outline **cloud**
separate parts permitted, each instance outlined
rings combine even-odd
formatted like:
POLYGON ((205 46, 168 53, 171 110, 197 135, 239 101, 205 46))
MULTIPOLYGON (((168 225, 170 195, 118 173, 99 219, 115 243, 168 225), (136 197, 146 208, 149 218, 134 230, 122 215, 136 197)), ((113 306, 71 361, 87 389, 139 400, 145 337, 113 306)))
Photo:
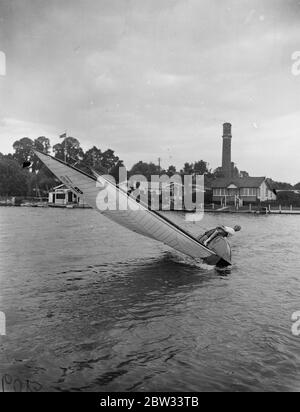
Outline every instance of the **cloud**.
MULTIPOLYGON (((239 159, 239 163, 244 165, 246 170, 271 177, 278 180, 290 181, 294 184, 300 182, 300 167, 298 162, 300 125, 299 122, 300 110, 293 113, 265 121, 262 121, 255 130, 251 130, 250 125, 245 131, 247 138, 243 139, 243 147, 235 151, 239 159), (254 164, 251 159, 256 159, 254 164)), ((235 140, 233 145, 240 145, 235 140)))
POLYGON ((0 152, 7 153, 12 151, 12 147, 14 142, 24 137, 28 137, 34 139, 40 136, 46 136, 50 138, 54 136, 58 136, 59 131, 54 129, 53 126, 26 121, 21 120, 12 118, 2 118, 0 121, 0 152))
POLYGON ((170 87, 172 88, 183 87, 192 79, 188 76, 178 75, 177 74, 169 73, 163 73, 155 71, 151 71, 146 74, 146 84, 151 87, 157 87, 159 88, 170 87))
MULTIPOLYGON (((0 30, 5 33, 3 47, 7 56, 7 75, 0 83, 0 119, 15 119, 0 130, 0 151, 8 151, 13 136, 28 135, 32 138, 48 133, 54 135, 65 129, 80 139, 84 147, 95 144, 101 147, 112 147, 129 165, 141 159, 154 160, 160 156, 182 167, 183 161, 201 158, 210 162, 213 168, 219 166, 221 161, 221 129, 223 121, 231 121, 234 126, 234 155, 237 165, 254 173, 278 176, 278 168, 273 160, 283 158, 288 162, 288 149, 283 150, 282 131, 290 130, 288 139, 295 152, 297 144, 295 137, 299 131, 297 118, 299 78, 291 76, 291 54, 300 49, 299 36, 300 7, 297 1, 287 0, 225 0, 221 2, 214 0, 88 0, 44 2, 29 0, 25 2, 1 2, 0 9, 3 20, 0 24, 0 30)), ((295 181, 300 172, 291 152, 288 172, 295 181)), ((282 176, 287 175, 281 167, 282 176)))

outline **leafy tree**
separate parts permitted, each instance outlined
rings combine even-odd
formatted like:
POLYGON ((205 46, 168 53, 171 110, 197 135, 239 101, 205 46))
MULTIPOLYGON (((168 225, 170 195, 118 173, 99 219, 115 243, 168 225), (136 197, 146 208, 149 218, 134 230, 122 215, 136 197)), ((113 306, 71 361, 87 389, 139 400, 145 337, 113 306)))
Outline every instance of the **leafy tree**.
POLYGON ((26 161, 32 161, 31 173, 27 172, 24 176, 26 176, 28 192, 29 195, 34 195, 34 188, 41 186, 45 189, 52 186, 56 181, 53 174, 49 170, 39 159, 33 152, 33 149, 36 149, 42 152, 49 154, 51 145, 50 144, 50 140, 44 136, 41 136, 34 140, 34 141, 28 138, 23 138, 19 140, 14 143, 13 147, 15 151, 13 157, 20 166, 26 161))
POLYGON ((57 159, 61 160, 65 160, 65 146, 63 144, 59 143, 55 145, 54 144, 53 149, 54 155, 57 159))
POLYGON ((98 148, 95 145, 94 147, 90 149, 86 152, 84 154, 82 164, 85 165, 86 165, 96 170, 103 171, 101 170, 102 166, 101 164, 102 158, 102 151, 98 148))
POLYGON ((17 161, 12 159, 7 156, 2 155, 0 159, 0 195, 8 197, 11 196, 26 196, 28 189, 28 171, 23 170, 17 161))
MULTIPOLYGON (((33 148, 41 152, 48 154, 50 153, 51 143, 50 145, 50 140, 44 136, 41 136, 36 139, 35 139, 33 144, 33 148)), ((40 160, 36 155, 33 155, 31 161, 32 159, 32 171, 36 173, 40 170, 42 169, 47 173, 46 171, 49 170, 40 160)), ((48 175, 51 176, 51 173, 50 175, 48 171, 48 175)))
POLYGON ((80 143, 76 138, 72 137, 68 137, 61 143, 59 143, 52 147, 56 158, 60 159, 61 160, 65 160, 65 152, 66 154, 66 161, 71 164, 73 164, 82 161, 84 156, 84 153, 81 147, 80 148, 80 143))
POLYGON ((277 201, 283 205, 289 205, 300 206, 300 195, 291 191, 284 191, 282 192, 278 192, 277 195, 277 201))
POLYGON ((141 161, 139 162, 133 166, 129 173, 130 176, 137 175, 142 175, 146 177, 148 181, 150 181, 152 175, 159 175, 160 173, 159 166, 158 166, 151 162, 152 163, 148 163, 141 161))
POLYGON ((109 149, 102 153, 102 158, 101 162, 102 166, 103 167, 109 170, 116 166, 119 162, 120 160, 118 156, 116 156, 114 151, 110 149, 109 149))
POLYGON ((34 144, 33 140, 29 139, 28 137, 24 137, 13 144, 13 149, 14 147, 15 152, 13 156, 16 161, 20 164, 22 164, 26 161, 32 161, 33 157, 33 153, 32 150, 34 146, 34 144))
POLYGON ((220 168, 215 169, 213 173, 214 177, 217 178, 224 178, 225 176, 224 172, 223 171, 222 167, 218 167, 220 168))
POLYGON ((184 165, 184 167, 182 171, 183 174, 187 174, 189 175, 194 173, 194 165, 195 164, 191 163, 186 162, 184 165))
MULTIPOLYGON (((119 160, 117 164, 110 169, 110 175, 114 177, 117 183, 120 183, 119 175, 119 169, 122 167, 124 167, 124 165, 123 161, 119 160)), ((126 178, 127 180, 127 175, 126 178)))
POLYGON ((205 204, 209 204, 213 203, 213 190, 209 188, 206 187, 205 193, 204 194, 204 198, 205 204))
POLYGON ((249 173, 246 171, 240 171, 240 177, 242 178, 249 177, 249 173))
POLYGON ((186 162, 183 168, 181 171, 182 174, 193 175, 191 174, 206 175, 210 173, 210 171, 208 168, 208 163, 203 160, 202 160, 191 163, 186 162))
POLYGON ((9 153, 10 154, 4 155, 1 153, 0 154, 0 159, 3 158, 11 160, 14 160, 15 161, 14 155, 9 153))
MULTIPOLYGON (((32 148, 48 154, 50 153, 51 144, 49 139, 43 135, 34 140, 34 141, 26 137, 16 141, 13 146, 14 150, 14 154, 4 155, 0 153, 1 167, 1 178, 0 193, 7 196, 18 195, 26 195, 35 196, 39 193, 44 195, 54 186, 58 183, 57 179, 43 163, 34 154, 32 148), (21 166, 26 161, 32 162, 31 172, 22 169, 21 166)), ((89 173, 91 168, 107 173, 110 172, 118 181, 119 175, 119 168, 124 166, 122 162, 113 150, 109 149, 103 152, 95 146, 91 149, 84 153, 78 140, 72 137, 68 137, 63 142, 56 145, 53 148, 56 158, 64 160, 65 156, 65 147, 67 154, 67 162, 74 164, 89 173)))
POLYGON ((55 176, 46 168, 42 168, 42 169, 35 173, 29 173, 28 180, 27 178, 28 184, 28 192, 30 196, 39 197, 41 196, 45 197, 49 193, 50 189, 59 184, 59 182, 55 176))
POLYGON ((46 136, 41 136, 36 139, 35 139, 34 143, 34 147, 35 149, 47 154, 49 154, 51 146, 49 138, 44 137, 46 136))
POLYGON ((268 181, 268 183, 272 189, 279 190, 292 190, 293 188, 293 186, 291 184, 283 182, 278 182, 271 179, 267 179, 268 181))
POLYGON ((172 165, 170 165, 167 170, 166 173, 166 174, 170 177, 176 174, 177 172, 176 167, 172 165))
POLYGON ((300 182, 298 183, 294 186, 295 191, 296 190, 300 190, 300 182))
POLYGON ((210 172, 208 168, 208 163, 202 160, 201 160, 194 163, 194 172, 198 174, 203 175, 208 174, 210 172))
POLYGON ((113 150, 109 149, 103 152, 95 146, 83 154, 83 160, 81 163, 81 168, 86 169, 87 172, 90 172, 90 167, 102 173, 116 173, 118 174, 117 170, 123 165, 123 163, 115 153, 113 150))

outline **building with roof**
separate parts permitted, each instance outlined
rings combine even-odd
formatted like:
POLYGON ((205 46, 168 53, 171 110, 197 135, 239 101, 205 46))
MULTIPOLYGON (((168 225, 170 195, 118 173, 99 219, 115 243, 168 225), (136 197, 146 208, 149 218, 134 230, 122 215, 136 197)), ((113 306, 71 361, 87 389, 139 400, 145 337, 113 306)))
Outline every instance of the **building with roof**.
POLYGON ((211 183, 211 185, 213 192, 213 202, 217 202, 224 205, 233 204, 241 206, 246 203, 253 203, 271 201, 277 200, 277 195, 270 185, 266 177, 250 177, 244 172, 237 176, 234 172, 235 168, 231 158, 232 130, 232 125, 226 122, 223 126, 223 141, 222 162, 222 166, 221 170, 223 177, 218 178, 211 183))
POLYGON ((241 206, 246 203, 253 203, 270 201, 274 201, 278 198, 275 193, 269 185, 266 177, 255 177, 233 178, 225 178, 217 179, 212 183, 213 197, 213 202, 217 202, 223 204, 223 205, 234 204, 241 206))
POLYGON ((51 207, 74 208, 88 208, 89 206, 84 202, 84 198, 77 195, 70 189, 63 184, 53 188, 49 193, 48 205, 51 207))

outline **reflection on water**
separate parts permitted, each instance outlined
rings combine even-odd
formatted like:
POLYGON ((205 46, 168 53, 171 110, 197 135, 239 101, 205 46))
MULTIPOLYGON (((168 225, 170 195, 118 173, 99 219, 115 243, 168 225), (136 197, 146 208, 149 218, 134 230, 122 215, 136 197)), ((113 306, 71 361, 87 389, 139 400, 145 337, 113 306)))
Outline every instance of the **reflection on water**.
POLYGON ((230 274, 221 275, 211 268, 182 256, 159 244, 131 233, 106 220, 93 211, 62 210, 4 209, 0 209, 0 309, 7 315, 7 336, 0 340, 0 373, 39 383, 47 391, 79 390, 84 391, 232 390, 299 390, 299 340, 291 335, 291 314, 299 309, 299 249, 300 235, 294 232, 299 216, 208 216, 191 230, 200 232, 221 223, 232 225, 238 220, 243 226, 243 232, 233 240, 234 266, 230 274))

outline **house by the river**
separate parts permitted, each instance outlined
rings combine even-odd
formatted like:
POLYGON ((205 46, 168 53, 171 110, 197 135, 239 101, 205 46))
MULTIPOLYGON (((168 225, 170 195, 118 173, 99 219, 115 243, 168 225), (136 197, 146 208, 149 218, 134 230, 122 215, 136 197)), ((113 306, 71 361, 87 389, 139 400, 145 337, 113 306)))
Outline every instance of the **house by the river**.
POLYGON ((63 184, 53 188, 53 190, 49 192, 49 199, 48 201, 49 207, 73 208, 88 208, 89 206, 85 203, 84 198, 77 195, 63 184))

